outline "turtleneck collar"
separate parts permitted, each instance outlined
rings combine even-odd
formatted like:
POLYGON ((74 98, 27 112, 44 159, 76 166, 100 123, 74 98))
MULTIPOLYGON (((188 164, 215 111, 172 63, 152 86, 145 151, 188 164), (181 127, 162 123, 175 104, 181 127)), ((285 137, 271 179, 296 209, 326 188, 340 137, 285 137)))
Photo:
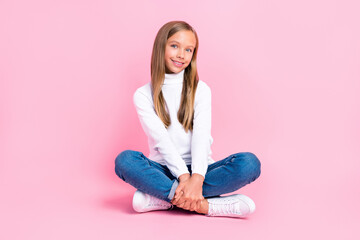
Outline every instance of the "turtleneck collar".
POLYGON ((183 81, 185 69, 184 68, 181 72, 177 73, 170 73, 172 74, 165 73, 165 77, 163 85, 166 85, 179 84, 183 83, 183 81))

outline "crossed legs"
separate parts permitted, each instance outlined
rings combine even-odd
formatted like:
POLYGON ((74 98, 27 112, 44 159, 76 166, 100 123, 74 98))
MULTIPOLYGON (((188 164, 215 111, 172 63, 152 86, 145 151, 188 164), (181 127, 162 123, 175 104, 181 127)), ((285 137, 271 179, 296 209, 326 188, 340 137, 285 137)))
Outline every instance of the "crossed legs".
MULTIPOLYGON (((121 179, 143 192, 163 200, 170 202, 173 198, 179 181, 172 175, 167 167, 149 159, 141 152, 129 150, 125 150, 118 155, 115 161, 115 172, 121 179)), ((259 177, 261 164, 257 157, 253 154, 249 152, 243 152, 230 155, 224 159, 209 165, 203 184, 203 196, 206 198, 217 196, 235 191, 248 184, 254 181, 259 177)), ((201 214, 205 212, 207 205, 207 201, 201 211, 201 214)), ((191 167, 189 164, 188 168, 191 173, 191 167)))

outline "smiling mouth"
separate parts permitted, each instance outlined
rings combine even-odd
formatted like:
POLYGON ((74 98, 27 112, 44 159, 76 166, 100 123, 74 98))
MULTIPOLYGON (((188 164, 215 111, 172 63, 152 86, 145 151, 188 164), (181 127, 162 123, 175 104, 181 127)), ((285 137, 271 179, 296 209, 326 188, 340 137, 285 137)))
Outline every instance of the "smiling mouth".
POLYGON ((176 61, 171 59, 173 62, 175 66, 182 66, 184 63, 176 61))

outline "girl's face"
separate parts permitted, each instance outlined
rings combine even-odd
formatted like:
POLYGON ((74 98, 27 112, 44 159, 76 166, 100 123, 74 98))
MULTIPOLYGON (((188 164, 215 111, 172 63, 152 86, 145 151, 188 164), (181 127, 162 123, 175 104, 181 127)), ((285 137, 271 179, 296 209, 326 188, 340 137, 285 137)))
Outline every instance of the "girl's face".
POLYGON ((196 44, 196 40, 195 36, 193 32, 188 30, 181 30, 176 33, 170 37, 167 41, 165 51, 165 59, 166 73, 179 73, 189 65, 191 61, 196 44))

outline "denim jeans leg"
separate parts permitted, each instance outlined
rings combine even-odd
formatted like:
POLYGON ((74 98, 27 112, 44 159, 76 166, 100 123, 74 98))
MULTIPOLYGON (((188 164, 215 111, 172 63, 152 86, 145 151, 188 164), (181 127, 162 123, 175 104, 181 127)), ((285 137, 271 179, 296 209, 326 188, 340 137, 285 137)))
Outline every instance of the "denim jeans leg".
POLYGON ((222 160, 209 165, 208 170, 205 176, 203 187, 203 196, 208 197, 219 196, 219 195, 233 192, 250 183, 256 180, 260 175, 261 169, 261 164, 257 157, 252 153, 245 152, 233 154, 226 158, 222 160))
POLYGON ((175 193, 178 183, 177 179, 173 176, 167 167, 149 159, 141 152, 129 150, 125 150, 118 155, 115 161, 115 171, 118 176, 123 180, 131 185, 137 189, 143 192, 169 202, 171 201, 175 193))

